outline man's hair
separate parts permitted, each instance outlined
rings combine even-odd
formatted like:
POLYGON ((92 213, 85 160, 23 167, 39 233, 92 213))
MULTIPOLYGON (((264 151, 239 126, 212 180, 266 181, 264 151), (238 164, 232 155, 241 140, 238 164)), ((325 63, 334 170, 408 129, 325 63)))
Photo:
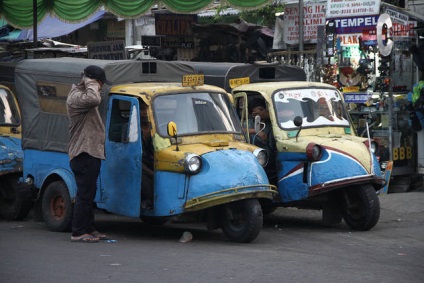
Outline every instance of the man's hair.
POLYGON ((248 105, 249 106, 249 110, 251 113, 253 109, 257 107, 262 107, 266 109, 266 105, 264 99, 260 98, 256 98, 252 100, 251 100, 248 105))

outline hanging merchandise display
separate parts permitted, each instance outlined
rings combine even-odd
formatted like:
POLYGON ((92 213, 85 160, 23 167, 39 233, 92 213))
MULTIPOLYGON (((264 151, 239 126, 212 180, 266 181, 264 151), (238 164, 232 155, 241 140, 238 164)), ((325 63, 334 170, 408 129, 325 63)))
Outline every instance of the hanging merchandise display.
POLYGON ((408 91, 412 89, 411 83, 413 75, 412 59, 408 50, 411 44, 412 38, 409 32, 404 30, 414 24, 409 23, 405 28, 399 29, 399 22, 393 23, 388 14, 374 15, 360 16, 346 20, 342 18, 334 19, 336 32, 336 36, 340 39, 341 44, 338 58, 338 84, 350 109, 350 113, 359 135, 366 136, 368 132, 372 138, 379 143, 379 157, 382 167, 386 166, 388 162, 393 162, 392 176, 414 174, 417 164, 417 147, 416 132, 422 128, 412 126, 414 119, 416 125, 417 118, 412 110, 412 103, 406 99, 408 91), (395 33, 396 30, 402 30, 402 33, 395 33))

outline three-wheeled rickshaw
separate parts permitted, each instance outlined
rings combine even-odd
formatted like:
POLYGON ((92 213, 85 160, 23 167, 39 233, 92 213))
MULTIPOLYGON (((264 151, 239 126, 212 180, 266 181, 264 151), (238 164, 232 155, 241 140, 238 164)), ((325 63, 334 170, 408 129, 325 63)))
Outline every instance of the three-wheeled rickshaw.
POLYGON ((260 201, 272 199, 276 192, 275 186, 270 185, 263 167, 268 159, 264 150, 247 143, 239 120, 232 105, 232 97, 221 88, 203 84, 203 76, 195 74, 192 68, 184 64, 158 61, 137 61, 133 60, 111 61, 71 58, 23 60, 16 66, 16 88, 23 115, 24 176, 38 191, 35 213, 41 214, 48 227, 54 231, 68 231, 71 222, 73 202, 77 189, 69 163, 67 148, 69 136, 65 102, 72 83, 79 83, 81 72, 87 65, 98 65, 104 69, 109 80, 115 85, 102 91, 104 105, 99 105, 106 128, 105 152, 106 158, 102 162, 95 202, 96 207, 112 213, 133 217, 140 217, 145 222, 159 224, 175 218, 206 221, 209 229, 221 228, 229 239, 236 242, 249 242, 255 239, 261 231, 263 219, 260 201), (151 205, 143 206, 142 165, 142 142, 141 111, 142 104, 147 110, 147 116, 154 154, 154 181, 151 205))
POLYGON ((28 214, 32 207, 32 194, 31 187, 22 182, 23 153, 21 145, 21 118, 18 104, 14 95, 10 88, 4 85, 0 85, 0 144, 1 148, 0 155, 0 217, 7 220, 23 220, 28 214))
MULTIPOLYGON (((265 212, 270 212, 278 206, 322 209, 324 222, 329 224, 341 222, 342 217, 350 228, 357 230, 369 230, 378 223, 380 212, 380 207, 377 191, 385 185, 385 180, 382 174, 376 155, 378 144, 369 138, 359 137, 356 133, 344 104, 342 94, 333 86, 324 83, 296 82, 275 82, 244 84, 233 89, 236 107, 245 125, 251 125, 256 131, 253 140, 257 133, 263 130, 263 123, 258 119, 253 120, 248 111, 249 103, 256 98, 264 99, 268 113, 275 144, 272 145, 273 164, 270 164, 271 172, 276 175, 274 184, 278 186, 279 195, 268 206, 263 208, 265 212)), ((269 176, 270 180, 275 178, 269 176)))

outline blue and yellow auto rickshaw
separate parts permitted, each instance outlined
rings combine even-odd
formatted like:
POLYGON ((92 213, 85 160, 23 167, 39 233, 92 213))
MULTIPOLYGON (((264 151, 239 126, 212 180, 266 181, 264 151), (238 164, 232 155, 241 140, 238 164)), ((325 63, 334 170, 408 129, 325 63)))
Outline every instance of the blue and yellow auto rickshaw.
POLYGON ((368 230, 374 227, 379 220, 380 210, 379 200, 376 193, 385 183, 378 161, 375 154, 378 146, 372 139, 357 136, 348 113, 345 108, 342 95, 336 88, 328 84, 299 81, 288 82, 243 83, 232 90, 237 110, 245 126, 245 131, 249 133, 249 127, 256 128, 255 133, 249 137, 252 143, 259 132, 263 131, 265 124, 259 117, 253 118, 248 105, 255 99, 262 99, 269 114, 269 124, 273 137, 272 144, 268 144, 268 152, 272 155, 267 170, 271 182, 278 187, 279 195, 275 196, 272 202, 263 207, 264 212, 271 212, 277 207, 292 207, 322 209, 324 223, 338 223, 343 219, 350 228, 357 230, 368 230))
POLYGON ((15 97, 10 88, 5 85, 0 85, 0 144, 1 148, 0 155, 0 218, 8 220, 23 220, 28 214, 32 207, 32 193, 31 188, 22 182, 23 153, 21 145, 21 119, 19 107, 15 97))
POLYGON ((112 213, 141 218, 144 222, 160 224, 172 219, 194 219, 206 221, 209 229, 221 228, 229 239, 236 242, 249 242, 255 239, 260 232, 263 220, 260 201, 271 200, 276 193, 275 187, 270 185, 263 167, 268 159, 264 150, 247 143, 239 120, 232 106, 232 96, 220 88, 203 84, 203 75, 182 76, 193 71, 190 67, 177 63, 154 61, 107 61, 71 58, 23 60, 16 66, 16 88, 23 112, 24 177, 39 191, 36 212, 42 215, 49 228, 54 231, 66 231, 70 226, 73 202, 77 189, 67 156, 68 128, 65 103, 71 84, 79 82, 81 70, 90 65, 100 65, 114 85, 103 92, 105 105, 100 106, 106 128, 105 159, 102 163, 95 203, 97 207, 112 213), (154 175, 151 199, 144 195, 142 164, 143 141, 142 134, 146 122, 152 143, 154 175))

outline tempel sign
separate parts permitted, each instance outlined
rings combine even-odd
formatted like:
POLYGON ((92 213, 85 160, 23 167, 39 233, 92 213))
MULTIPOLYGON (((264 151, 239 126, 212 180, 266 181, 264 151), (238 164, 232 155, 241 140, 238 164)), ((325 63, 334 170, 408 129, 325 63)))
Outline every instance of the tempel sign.
POLYGON ((380 10, 380 0, 367 0, 363 1, 353 0, 327 0, 326 18, 336 18, 357 16, 372 15, 379 14, 380 10))

